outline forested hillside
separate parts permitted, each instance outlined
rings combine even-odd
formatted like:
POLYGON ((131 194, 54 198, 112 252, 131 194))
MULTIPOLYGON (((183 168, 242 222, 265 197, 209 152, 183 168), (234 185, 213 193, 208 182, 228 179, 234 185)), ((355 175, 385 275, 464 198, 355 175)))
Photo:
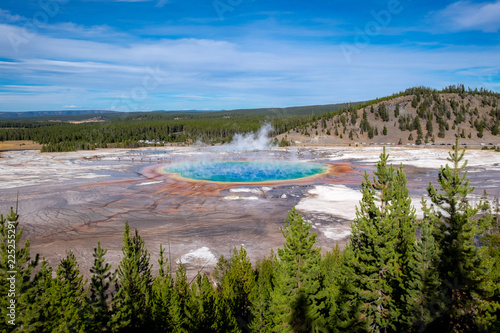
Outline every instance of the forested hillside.
POLYGON ((468 196, 473 191, 464 172, 463 154, 456 144, 449 157, 450 165, 440 168, 438 182, 427 187, 429 202, 423 201, 424 219, 418 221, 408 193, 404 171, 387 164, 388 156, 384 150, 371 177, 367 173, 361 186, 363 196, 351 225, 352 233, 350 241, 342 251, 333 243, 331 251, 322 256, 316 244, 316 235, 309 232, 311 227, 295 210, 291 211, 281 230, 284 238, 284 246, 252 266, 244 247, 235 250, 230 258, 220 257, 212 275, 199 275, 190 282, 181 263, 168 262, 164 247, 160 247, 159 269, 153 273, 149 254, 138 230, 132 231, 124 220, 122 258, 114 272, 106 259, 105 244, 97 243, 94 252, 94 264, 89 273, 83 274, 73 253, 69 250, 57 267, 50 267, 45 260, 29 254, 29 241, 21 244, 22 227, 18 225, 16 211, 0 219, 0 311, 2 316, 0 330, 6 332, 316 332, 500 332, 500 241, 498 200, 494 203, 484 200, 475 205, 469 203, 468 196))
POLYGON ((357 106, 353 105, 336 113, 329 113, 317 116, 308 123, 299 126, 278 137, 293 144, 297 141, 301 143, 321 143, 325 144, 340 143, 366 143, 370 142, 400 144, 430 144, 453 143, 456 138, 460 138, 462 144, 499 143, 500 109, 500 94, 483 90, 466 90, 464 86, 451 86, 440 91, 422 87, 408 89, 402 93, 372 101, 357 106))
MULTIPOLYGON (((362 103, 340 104, 282 108, 248 109, 212 112, 188 111, 184 112, 162 112, 106 113, 86 123, 69 123, 68 114, 49 121, 48 116, 26 120, 14 119, 0 121, 0 141, 11 140, 31 140, 43 145, 42 151, 48 152, 113 147, 135 147, 154 144, 176 143, 191 144, 199 141, 209 145, 230 142, 235 133, 257 132, 263 124, 270 123, 274 130, 271 134, 280 145, 309 144, 387 143, 394 144, 452 144, 457 137, 463 144, 498 143, 500 128, 500 94, 483 90, 470 90, 461 85, 449 87, 440 91, 423 87, 412 88, 394 95, 362 103)), ((81 122, 89 115, 77 115, 81 122)))
POLYGON ((202 142, 206 144, 218 144, 230 142, 234 134, 239 133, 257 132, 264 124, 270 123, 275 131, 271 135, 275 136, 310 120, 313 115, 328 112, 334 112, 347 106, 344 104, 280 108, 244 109, 212 112, 193 111, 171 111, 137 112, 130 113, 122 112, 103 113, 97 116, 89 111, 72 111, 72 114, 63 114, 59 111, 42 113, 32 112, 25 113, 29 118, 20 118, 20 113, 11 113, 16 117, 0 118, 0 141, 25 140, 31 140, 43 145, 42 152, 56 152, 76 150, 92 150, 97 148, 118 147, 130 148, 148 145, 161 145, 172 143, 192 144, 196 142, 202 142))

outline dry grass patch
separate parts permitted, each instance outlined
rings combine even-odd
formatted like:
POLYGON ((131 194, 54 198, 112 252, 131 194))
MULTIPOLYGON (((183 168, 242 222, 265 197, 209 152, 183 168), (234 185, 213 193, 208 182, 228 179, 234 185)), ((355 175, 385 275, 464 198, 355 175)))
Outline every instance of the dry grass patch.
POLYGON ((24 140, 16 140, 12 141, 0 141, 0 151, 17 150, 40 150, 42 146, 42 145, 39 144, 32 141, 24 140))

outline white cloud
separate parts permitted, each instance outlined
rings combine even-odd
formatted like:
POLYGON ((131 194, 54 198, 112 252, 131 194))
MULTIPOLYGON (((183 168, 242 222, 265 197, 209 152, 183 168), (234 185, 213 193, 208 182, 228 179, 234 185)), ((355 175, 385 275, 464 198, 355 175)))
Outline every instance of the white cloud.
POLYGON ((4 10, 0 8, 0 21, 3 21, 9 23, 22 21, 24 19, 22 16, 16 15, 12 15, 9 10, 4 10))
POLYGON ((157 2, 155 6, 157 8, 161 8, 166 5, 169 1, 170 0, 157 0, 157 2))
POLYGON ((112 38, 115 40, 124 39, 131 36, 124 33, 114 31, 112 28, 106 25, 85 26, 73 23, 74 22, 63 22, 46 26, 44 31, 54 37, 62 37, 70 35, 74 39, 79 38, 83 38, 95 40, 109 39, 112 38))
POLYGON ((50 103, 63 100, 66 105, 82 105, 93 108, 114 108, 116 99, 126 100, 129 108, 178 109, 227 109, 251 106, 261 107, 335 103, 361 100, 387 95, 415 85, 429 85, 439 88, 458 82, 475 87, 477 82, 490 84, 489 89, 498 82, 500 46, 482 47, 463 47, 451 46, 433 49, 396 46, 370 45, 354 55, 351 64, 347 63, 338 45, 302 44, 296 41, 288 42, 259 35, 232 42, 212 39, 183 38, 143 39, 103 26, 87 27, 69 23, 50 24, 33 36, 25 36, 22 28, 15 25, 0 24, 0 57, 15 61, 0 61, 0 78, 9 78, 14 84, 2 87, 2 108, 27 109, 20 106, 33 101, 32 109, 38 108, 47 109, 60 108, 50 103), (130 96, 143 88, 146 81, 148 85, 146 98, 132 101, 130 96), (8 36, 18 36, 22 42, 15 51, 8 36), (149 76, 151 71, 155 71, 161 82, 157 84, 149 76), (110 38, 95 38, 101 32, 110 38))
POLYGON ((472 3, 468 1, 459 1, 449 5, 444 9, 434 14, 434 20, 440 25, 452 31, 462 31, 477 30, 485 32, 498 32, 500 29, 500 0, 494 2, 472 3))

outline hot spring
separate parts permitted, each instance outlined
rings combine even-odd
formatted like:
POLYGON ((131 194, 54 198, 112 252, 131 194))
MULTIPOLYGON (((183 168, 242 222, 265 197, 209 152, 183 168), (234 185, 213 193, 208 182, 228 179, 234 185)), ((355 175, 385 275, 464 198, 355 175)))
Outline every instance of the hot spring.
POLYGON ((237 183, 278 181, 298 179, 320 174, 327 171, 327 166, 319 163, 291 162, 273 162, 251 161, 206 161, 202 162, 180 163, 167 166, 162 170, 168 173, 173 173, 185 178, 208 181, 221 182, 232 182, 237 183))

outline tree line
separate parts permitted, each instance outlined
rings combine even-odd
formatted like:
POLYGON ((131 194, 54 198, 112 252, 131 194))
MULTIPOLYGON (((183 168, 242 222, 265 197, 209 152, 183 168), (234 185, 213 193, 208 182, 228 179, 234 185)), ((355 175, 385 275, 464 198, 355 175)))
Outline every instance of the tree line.
POLYGON ((275 131, 270 135, 276 135, 284 132, 307 121, 311 117, 305 116, 271 116, 244 114, 233 114, 225 112, 220 113, 196 114, 183 114, 169 115, 153 113, 136 114, 119 118, 115 118, 101 123, 86 123, 76 124, 57 122, 33 122, 17 121, 0 122, 0 141, 19 140, 31 140, 43 145, 42 152, 57 152, 77 150, 92 150, 98 148, 132 148, 145 145, 141 141, 153 141, 163 143, 192 143, 199 141, 208 144, 221 144, 230 142, 235 134, 252 132, 256 133, 264 123, 270 123, 275 131))
MULTIPOLYGON (((399 123, 398 128, 402 131, 416 131, 415 139, 411 132, 408 140, 420 144, 434 139, 433 120, 437 121, 438 137, 443 139, 450 128, 454 129, 467 120, 471 121, 470 128, 477 130, 477 135, 480 139, 486 129, 496 136, 500 131, 500 112, 496 106, 500 94, 482 89, 467 89, 462 85, 452 85, 439 91, 425 87, 414 87, 395 94, 361 103, 348 103, 344 105, 310 106, 311 115, 305 115, 306 107, 275 109, 238 110, 201 113, 135 113, 125 116, 110 119, 101 123, 88 123, 74 124, 63 122, 9 120, 0 122, 0 141, 17 140, 31 140, 43 145, 42 152, 57 152, 77 150, 90 150, 98 148, 133 148, 145 145, 140 141, 153 141, 163 143, 181 143, 190 144, 198 141, 207 144, 221 144, 230 142, 236 133, 255 133, 265 123, 270 123, 274 129, 272 137, 293 130, 309 136, 309 130, 314 129, 316 133, 327 131, 326 135, 345 136, 353 140, 359 134, 368 133, 369 139, 388 132, 386 124, 379 130, 375 124, 370 124, 365 118, 357 130, 358 110, 370 108, 370 112, 384 123, 389 121, 390 115, 384 102, 403 96, 414 96, 411 105, 417 109, 417 115, 399 115, 399 110, 393 114, 399 123), (464 99, 466 95, 481 96, 484 105, 492 106, 491 114, 487 118, 479 117, 478 110, 451 100, 446 100, 439 96, 446 93, 455 93, 464 99), (420 122, 425 122, 425 134, 422 128, 420 122), (376 111, 373 106, 378 104, 376 111)), ((463 130, 455 135, 462 138, 471 137, 472 133, 463 130)), ((282 140, 281 145, 287 145, 291 143, 282 140)))
POLYGON ((356 210, 356 217, 351 223, 352 235, 342 252, 337 245, 323 255, 316 245, 316 234, 310 232, 311 226, 293 208, 281 229, 284 245, 253 265, 243 247, 234 250, 230 258, 220 257, 211 277, 199 273, 193 281, 188 281, 184 267, 180 261, 173 270, 161 245, 157 272, 153 274, 149 254, 137 229, 132 232, 126 222, 123 237, 122 258, 114 272, 106 261, 106 251, 98 241, 93 253, 94 263, 86 281, 71 250, 54 269, 43 259, 30 255, 29 240, 20 246, 22 233, 15 210, 0 219, 0 271, 1 317, 0 330, 30 332, 437 332, 500 332, 500 240, 498 208, 485 199, 474 205, 469 202, 472 191, 465 171, 464 152, 458 150, 458 141, 449 155, 449 164, 439 170, 437 184, 430 183, 427 189, 429 203, 422 198, 423 219, 418 221, 408 192, 406 176, 401 166, 396 169, 387 163, 388 155, 384 149, 371 178, 366 172, 361 186, 362 198, 356 210), (15 288, 16 311, 15 326, 7 323, 8 313, 9 271, 16 271, 15 288), (16 243, 14 267, 8 260, 8 239, 14 229, 16 243))

